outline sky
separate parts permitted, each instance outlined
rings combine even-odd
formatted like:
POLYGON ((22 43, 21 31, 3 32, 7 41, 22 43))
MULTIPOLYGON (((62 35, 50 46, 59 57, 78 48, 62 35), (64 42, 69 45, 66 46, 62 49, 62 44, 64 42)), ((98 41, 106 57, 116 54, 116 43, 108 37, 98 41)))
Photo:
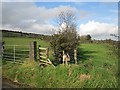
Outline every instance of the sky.
POLYGON ((0 26, 3 29, 7 29, 11 30, 36 33, 41 34, 45 34, 50 35, 55 33, 56 31, 57 25, 55 20, 57 15, 62 11, 70 10, 73 11, 77 18, 76 22, 77 26, 77 31, 79 35, 85 35, 89 34, 91 35, 93 39, 107 39, 112 38, 110 39, 115 39, 115 38, 110 36, 110 34, 118 34, 118 2, 3 2, 2 5, 2 26, 0 26))

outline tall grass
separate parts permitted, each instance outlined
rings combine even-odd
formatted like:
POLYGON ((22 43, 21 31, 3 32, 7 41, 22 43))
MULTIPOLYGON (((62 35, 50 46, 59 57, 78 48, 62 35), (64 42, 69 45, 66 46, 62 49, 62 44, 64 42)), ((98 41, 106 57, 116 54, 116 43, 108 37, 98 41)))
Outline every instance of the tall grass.
MULTIPOLYGON (((33 87, 40 88, 117 88, 118 82, 117 83, 118 77, 118 69, 117 71, 118 65, 118 60, 116 54, 113 53, 112 50, 109 45, 105 44, 81 44, 79 47, 78 52, 80 56, 83 56, 78 60, 79 64, 75 65, 76 64, 70 64, 66 66, 59 64, 61 65, 57 65, 54 69, 52 66, 48 66, 44 68, 40 67, 38 63, 39 62, 35 62, 28 60, 27 60, 21 65, 10 63, 4 61, 3 64, 3 76, 10 78, 14 81, 16 78, 17 80, 17 81, 23 84, 27 84, 33 87)), ((45 48, 44 44, 47 46, 44 41, 43 47, 44 46, 45 48)), ((25 44, 26 43, 25 41, 27 40, 24 40, 25 44)), ((8 44, 10 43, 8 40, 8 44)))
POLYGON ((83 64, 79 65, 72 65, 66 66, 60 65, 55 68, 54 68, 51 66, 46 67, 44 68, 40 68, 38 64, 38 63, 27 61, 22 65, 16 65, 12 64, 7 67, 8 65, 4 65, 3 70, 3 75, 8 76, 6 77, 13 79, 11 80, 15 80, 17 73, 19 73, 17 79, 17 81, 23 84, 27 84, 33 87, 42 88, 116 88, 117 86, 117 80, 114 74, 109 71, 104 69, 105 68, 94 68, 91 70, 86 69, 83 64), (80 76, 83 75, 83 77, 80 76), (86 77, 89 76, 89 78, 86 77))

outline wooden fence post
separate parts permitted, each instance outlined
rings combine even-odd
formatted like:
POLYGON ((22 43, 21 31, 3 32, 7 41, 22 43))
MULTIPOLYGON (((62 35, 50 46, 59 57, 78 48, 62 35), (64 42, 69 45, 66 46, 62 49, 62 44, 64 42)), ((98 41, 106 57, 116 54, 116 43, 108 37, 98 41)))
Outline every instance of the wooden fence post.
POLYGON ((40 48, 41 46, 39 44, 38 49, 39 60, 40 58, 41 60, 40 55, 41 55, 40 52, 41 52, 40 48))
POLYGON ((30 60, 35 60, 36 62, 37 58, 37 42, 35 40, 34 42, 30 42, 30 47, 29 56, 30 60))
POLYGON ((29 59, 32 60, 33 60, 33 50, 32 46, 33 48, 32 42, 30 42, 29 47, 29 59))
POLYGON ((49 48, 47 48, 46 51, 46 57, 48 60, 49 56, 49 48))
POLYGON ((78 50, 74 49, 74 54, 75 64, 77 64, 77 51, 78 50))
POLYGON ((38 42, 34 41, 34 60, 37 61, 37 43, 38 42))

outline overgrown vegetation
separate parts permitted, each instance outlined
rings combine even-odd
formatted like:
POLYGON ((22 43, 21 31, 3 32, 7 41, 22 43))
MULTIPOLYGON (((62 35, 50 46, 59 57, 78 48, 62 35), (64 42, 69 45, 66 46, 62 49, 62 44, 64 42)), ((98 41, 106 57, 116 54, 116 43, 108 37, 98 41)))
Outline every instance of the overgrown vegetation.
MULTIPOLYGON (((118 59, 116 55, 113 51, 112 48, 112 46, 108 44, 99 44, 91 43, 87 43, 85 44, 81 44, 78 49, 79 58, 78 59, 79 63, 77 65, 73 64, 69 64, 68 66, 58 65, 54 69, 52 66, 44 67, 46 68, 41 68, 38 63, 39 62, 33 62, 29 60, 26 60, 22 65, 10 63, 4 61, 3 64, 3 76, 12 79, 13 81, 15 80, 20 83, 24 84, 28 84, 33 87, 40 88, 117 88, 118 82, 117 83, 118 77, 118 69, 117 71, 118 65, 118 59)), ((23 44, 27 44, 29 41, 29 39, 25 39, 15 38, 4 38, 4 39, 6 42, 6 44, 10 44, 15 43, 19 40, 23 44)), ((38 40, 42 47, 45 47, 50 45, 47 42, 41 41, 38 40)))
POLYGON ((76 21, 76 17, 74 13, 75 12, 69 11, 65 11, 67 12, 62 12, 59 14, 57 20, 59 29, 58 27, 58 33, 53 35, 52 38, 51 42, 51 46, 53 47, 56 59, 56 60, 60 60, 57 58, 61 58, 62 61, 62 53, 63 55, 62 51, 64 50, 64 52, 69 54, 73 53, 75 48, 77 48, 78 44, 79 44, 78 37, 77 33, 76 28, 77 27, 75 21, 76 21))

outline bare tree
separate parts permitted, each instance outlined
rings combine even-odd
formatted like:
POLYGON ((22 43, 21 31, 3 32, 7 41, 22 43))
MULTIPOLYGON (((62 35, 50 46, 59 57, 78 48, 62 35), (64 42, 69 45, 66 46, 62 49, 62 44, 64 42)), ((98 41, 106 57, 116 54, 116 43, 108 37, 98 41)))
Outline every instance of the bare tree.
POLYGON ((62 12, 58 15, 57 22, 60 27, 63 23, 66 25, 66 29, 69 28, 74 28, 72 27, 76 28, 76 17, 74 13, 75 12, 69 11, 64 11, 62 12))
POLYGON ((66 53, 66 52, 70 54, 71 57, 73 57, 72 55, 74 51, 75 47, 76 48, 78 44, 78 37, 76 29, 77 27, 76 22, 76 18, 75 14, 71 11, 63 11, 65 12, 60 12, 60 13, 57 18, 57 22, 59 27, 60 27, 58 31, 58 34, 54 34, 51 42, 51 45, 54 49, 54 53, 55 51, 56 58, 61 55, 63 54, 61 53, 64 49, 65 53, 66 53), (64 25, 64 27, 61 26, 64 25))

